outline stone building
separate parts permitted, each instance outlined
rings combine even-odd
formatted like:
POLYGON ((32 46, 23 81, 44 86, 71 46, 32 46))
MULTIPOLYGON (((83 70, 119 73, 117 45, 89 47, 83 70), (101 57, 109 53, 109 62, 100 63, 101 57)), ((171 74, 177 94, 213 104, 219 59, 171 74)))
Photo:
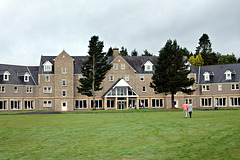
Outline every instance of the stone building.
MULTIPOLYGON (((41 56, 40 66, 21 66, 0 64, 0 111, 23 110, 40 110, 63 111, 90 110, 93 105, 92 97, 88 97, 77 92, 77 86, 79 86, 79 79, 82 78, 81 68, 82 64, 87 58, 87 56, 70 56, 64 51, 57 56, 41 56)), ((103 90, 97 92, 95 101, 97 109, 104 109, 106 110, 115 109, 152 108, 171 108, 171 100, 170 95, 160 94, 155 94, 154 90, 149 87, 155 68, 157 61, 157 57, 153 56, 123 57, 118 54, 118 49, 114 47, 114 52, 113 56, 108 58, 108 62, 114 66, 108 71, 102 84, 103 90)), ((191 95, 187 95, 179 92, 175 96, 175 108, 181 108, 183 103, 187 103, 192 102, 194 107, 213 107, 217 105, 220 107, 229 107, 240 106, 240 93, 239 89, 240 73, 240 64, 229 64, 225 65, 203 66, 190 66, 191 72, 188 77, 193 77, 196 81, 192 88, 197 90, 191 95)))

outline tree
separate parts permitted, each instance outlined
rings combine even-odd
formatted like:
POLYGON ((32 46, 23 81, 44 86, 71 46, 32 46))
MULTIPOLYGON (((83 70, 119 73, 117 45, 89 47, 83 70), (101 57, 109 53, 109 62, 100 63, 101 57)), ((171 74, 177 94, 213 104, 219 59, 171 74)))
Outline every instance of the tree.
POLYGON ((188 59, 190 56, 190 52, 186 49, 188 48, 180 48, 180 53, 181 51, 184 57, 185 55, 188 59))
POLYGON ((92 96, 93 98, 93 109, 95 109, 95 92, 101 90, 102 90, 101 84, 107 72, 112 66, 112 64, 108 64, 108 58, 104 52, 103 53, 103 49, 104 45, 103 42, 99 40, 98 36, 92 36, 89 42, 89 50, 88 52, 89 56, 87 60, 83 62, 81 69, 83 76, 84 77, 79 80, 80 84, 78 88, 77 86, 78 92, 89 97, 92 96))
POLYGON ((107 53, 107 56, 113 56, 113 51, 112 47, 110 47, 107 53))
POLYGON ((128 56, 128 52, 127 49, 122 46, 120 51, 119 55, 124 56, 128 56))
POLYGON ((218 63, 220 64, 224 64, 237 63, 237 60, 234 54, 231 55, 227 54, 228 55, 223 55, 218 59, 218 63))
POLYGON ((131 56, 138 56, 138 53, 135 48, 131 53, 131 56))
POLYGON ((146 48, 144 51, 144 55, 143 53, 142 56, 152 56, 154 55, 149 52, 148 51, 146 48))
POLYGON ((204 60, 201 55, 201 53, 199 53, 196 57, 196 58, 193 56, 190 57, 189 60, 193 67, 194 66, 203 66, 204 64, 204 60))
POLYGON ((199 40, 199 45, 200 46, 196 47, 195 57, 198 53, 201 53, 202 57, 204 60, 204 65, 210 65, 217 64, 218 62, 218 55, 216 53, 212 52, 211 43, 208 35, 207 34, 203 34, 199 40))
POLYGON ((183 55, 181 54, 179 45, 177 45, 177 41, 168 40, 165 45, 159 52, 159 56, 157 62, 156 69, 155 67, 155 72, 152 77, 152 82, 150 83, 150 87, 154 88, 155 92, 156 93, 160 93, 171 94, 171 98, 172 108, 174 108, 174 94, 175 94, 179 91, 180 91, 187 94, 191 94, 195 91, 187 87, 189 87, 194 84, 195 80, 192 78, 188 78, 188 75, 191 71, 188 70, 189 65, 186 65, 186 60, 183 59, 183 55))

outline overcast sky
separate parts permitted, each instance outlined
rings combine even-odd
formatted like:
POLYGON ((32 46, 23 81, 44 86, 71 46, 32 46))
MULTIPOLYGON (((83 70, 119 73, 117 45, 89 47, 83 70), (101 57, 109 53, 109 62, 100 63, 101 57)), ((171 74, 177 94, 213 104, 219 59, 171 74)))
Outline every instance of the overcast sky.
POLYGON ((230 54, 234 53, 236 57, 240 57, 240 0, 121 0, 117 1, 109 0, 0 0, 0 64, 39 65, 41 55, 57 56, 64 49, 70 56, 82 56, 87 55, 89 39, 94 35, 99 36, 100 40, 104 42, 104 51, 107 51, 109 47, 119 47, 123 46, 128 49, 129 55, 135 48, 141 55, 145 49, 158 56, 158 51, 163 47, 168 39, 176 40, 181 47, 185 47, 190 51, 194 52, 198 45, 199 39, 204 33, 208 34, 211 42, 213 51, 223 54, 230 54))

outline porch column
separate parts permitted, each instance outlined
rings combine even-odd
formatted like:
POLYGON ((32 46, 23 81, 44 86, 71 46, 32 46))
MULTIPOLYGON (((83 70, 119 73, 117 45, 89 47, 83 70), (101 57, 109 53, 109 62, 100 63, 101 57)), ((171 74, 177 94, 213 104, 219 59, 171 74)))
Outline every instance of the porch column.
POLYGON ((125 108, 129 109, 129 101, 128 100, 129 98, 127 96, 126 101, 126 103, 127 107, 125 108))
POLYGON ((137 97, 137 109, 139 109, 139 97, 137 97))
POLYGON ((115 97, 115 108, 117 111, 117 97, 115 97))
POLYGON ((105 96, 104 101, 104 110, 107 110, 107 98, 105 96))

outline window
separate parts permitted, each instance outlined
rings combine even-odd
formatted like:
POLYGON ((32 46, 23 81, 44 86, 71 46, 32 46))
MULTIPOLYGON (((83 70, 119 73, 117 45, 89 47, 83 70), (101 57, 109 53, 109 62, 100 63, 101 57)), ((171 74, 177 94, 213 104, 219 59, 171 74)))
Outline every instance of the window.
POLYGON ((114 70, 117 70, 118 69, 118 65, 116 64, 113 65, 114 70))
POLYGON ((43 107, 52 107, 52 101, 43 101, 43 107))
POLYGON ((62 80, 62 86, 66 86, 66 80, 62 80))
POLYGON ((62 68, 62 74, 66 74, 66 68, 62 68))
POLYGON ((139 102, 139 107, 144 107, 142 108, 148 107, 148 99, 140 99, 139 102))
POLYGON ((144 85, 142 88, 142 92, 146 92, 146 87, 144 85))
POLYGON ((5 93, 6 92, 5 87, 6 86, 0 86, 0 93, 5 93))
POLYGON ((43 93, 52 93, 52 87, 43 87, 43 93))
POLYGON ((192 99, 185 99, 185 103, 188 104, 192 104, 192 99))
POLYGON ((107 108, 115 108, 115 100, 107 100, 107 108))
POLYGON ((9 79, 10 73, 7 71, 6 70, 3 74, 3 80, 5 81, 9 81, 9 79))
POLYGON ((6 110, 7 108, 7 101, 5 100, 0 100, 0 110, 6 110))
POLYGON ((151 61, 147 61, 144 65, 144 71, 153 71, 153 65, 151 61))
MULTIPOLYGON (((98 108, 102 108, 102 100, 95 100, 95 107, 98 108)), ((93 108, 93 100, 91 100, 91 108, 93 108)))
POLYGON ((228 70, 224 73, 226 76, 226 80, 231 80, 232 79, 231 74, 233 73, 229 70, 228 70))
POLYGON ((215 104, 218 106, 226 106, 226 98, 215 98, 215 104))
POLYGON ((129 102, 129 107, 131 103, 132 108, 136 108, 137 106, 137 100, 135 99, 130 99, 129 102))
POLYGON ((218 85, 218 91, 222 91, 222 85, 218 85))
POLYGON ((24 103, 24 108, 27 110, 34 109, 34 101, 30 100, 25 100, 24 103))
POLYGON ((152 99, 152 107, 163 107, 163 99, 152 99))
POLYGON ((21 101, 19 100, 11 100, 11 109, 14 110, 20 110, 21 108, 21 101))
POLYGON ((32 87, 26 87, 26 93, 32 93, 32 87))
POLYGON ((209 86, 207 85, 203 85, 202 87, 202 91, 209 91, 209 86))
POLYGON ((114 77, 115 76, 111 75, 110 74, 109 81, 114 81, 114 77))
POLYGON ((144 81, 144 76, 140 76, 140 81, 144 81))
POLYGON ((81 75, 79 75, 79 80, 83 78, 83 76, 81 75))
POLYGON ((239 90, 239 84, 232 84, 231 86, 231 90, 239 90))
POLYGON ((125 64, 121 64, 121 70, 125 70, 125 64))
POLYGON ((50 76, 45 76, 45 82, 50 82, 50 76))
POLYGON ((207 72, 206 71, 203 75, 204 77, 204 81, 210 81, 210 74, 207 72))
POLYGON ((47 61, 43 64, 44 68, 44 72, 51 72, 52 70, 52 63, 49 61, 47 61))
POLYGON ((126 96, 127 94, 127 88, 125 87, 118 87, 117 90, 117 95, 120 96, 126 96))
POLYGON ((15 86, 14 89, 14 93, 18 93, 18 87, 15 86))
POLYGON ((75 103, 75 109, 86 109, 87 107, 87 100, 76 100, 75 103))
POLYGON ((129 81, 129 76, 127 76, 129 75, 125 76, 125 81, 129 81))
POLYGON ((68 91, 62 91, 62 96, 65 97, 67 92, 68 91))
POLYGON ((230 100, 230 106, 240 106, 240 97, 231 97, 230 100))
POLYGON ((201 106, 204 107, 211 107, 211 98, 201 98, 201 106))

